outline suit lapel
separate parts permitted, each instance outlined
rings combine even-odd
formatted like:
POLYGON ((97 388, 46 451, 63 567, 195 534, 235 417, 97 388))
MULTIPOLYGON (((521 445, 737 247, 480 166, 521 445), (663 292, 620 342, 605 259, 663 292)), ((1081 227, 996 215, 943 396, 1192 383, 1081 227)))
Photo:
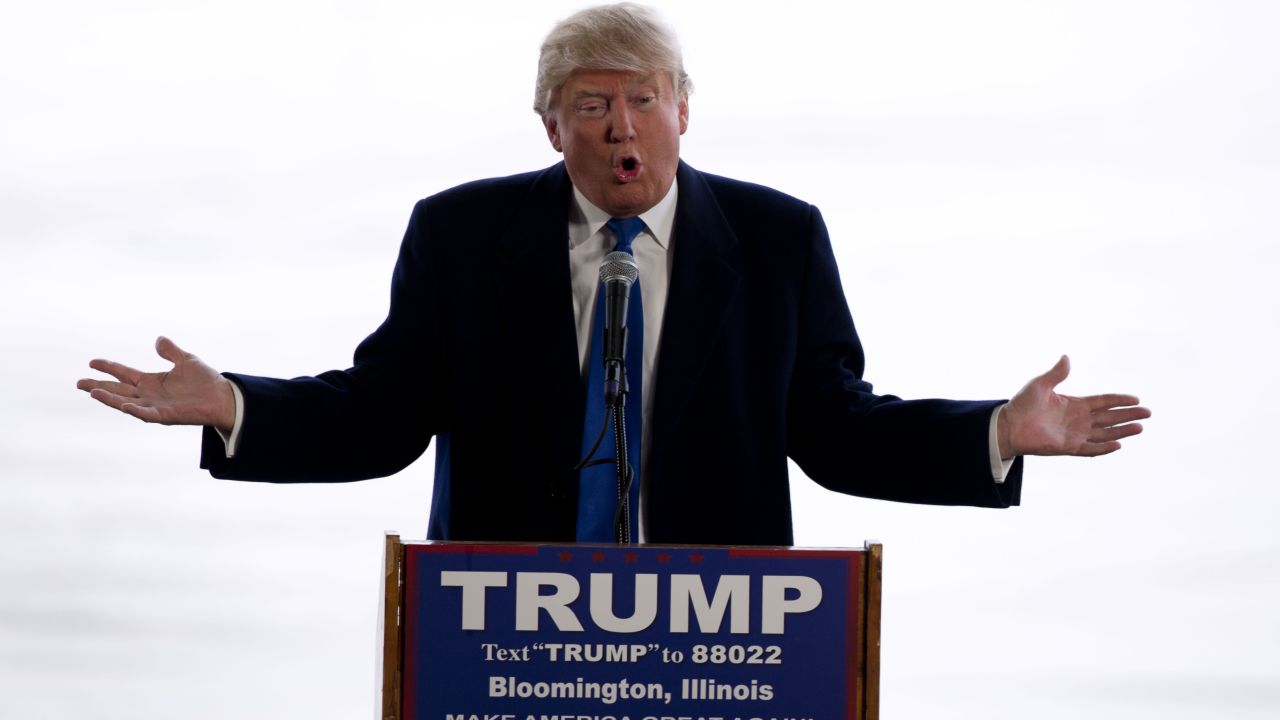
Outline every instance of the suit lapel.
POLYGON ((690 398, 707 368, 740 278, 737 239, 701 174, 681 161, 678 171, 678 198, 673 236, 674 251, 655 392, 653 416, 653 454, 659 454, 667 444, 665 440, 678 425, 690 398))
POLYGON ((512 372, 519 374, 520 397, 510 398, 510 402, 530 405, 532 417, 542 428, 527 430, 546 434, 553 465, 570 468, 578 461, 584 398, 574 322, 568 250, 568 210, 572 190, 563 164, 558 164, 539 174, 501 242, 502 248, 499 292, 509 324, 508 329, 512 354, 512 372))

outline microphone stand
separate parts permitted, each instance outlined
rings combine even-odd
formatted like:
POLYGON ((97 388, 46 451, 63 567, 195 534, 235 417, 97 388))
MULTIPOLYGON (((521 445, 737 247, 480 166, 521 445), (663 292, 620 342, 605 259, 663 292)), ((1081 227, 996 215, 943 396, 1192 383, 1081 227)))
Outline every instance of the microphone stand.
POLYGON ((618 519, 616 525, 617 543, 622 544, 630 543, 630 512, 629 503, 630 493, 631 471, 627 456, 624 402, 619 402, 614 409, 616 452, 616 461, 615 465, 617 477, 618 501, 618 519))
MULTIPOLYGON (((615 514, 615 536, 618 544, 627 544, 631 542, 630 489, 634 476, 629 460, 625 411, 626 397, 629 393, 629 384, 624 360, 617 364, 617 376, 620 381, 620 389, 610 407, 615 439, 615 467, 617 494, 617 508, 615 514)), ((607 368, 606 376, 614 376, 607 368)))

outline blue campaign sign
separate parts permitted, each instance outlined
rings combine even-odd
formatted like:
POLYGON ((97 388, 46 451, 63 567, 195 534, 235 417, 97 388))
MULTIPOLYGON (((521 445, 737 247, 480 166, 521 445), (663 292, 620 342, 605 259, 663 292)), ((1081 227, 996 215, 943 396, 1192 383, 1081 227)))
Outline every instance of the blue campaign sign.
POLYGON ((571 720, 719 718, 741 720, 854 718, 860 703, 859 666, 864 660, 866 554, 860 551, 742 548, 428 543, 404 545, 403 717, 413 720, 571 720))

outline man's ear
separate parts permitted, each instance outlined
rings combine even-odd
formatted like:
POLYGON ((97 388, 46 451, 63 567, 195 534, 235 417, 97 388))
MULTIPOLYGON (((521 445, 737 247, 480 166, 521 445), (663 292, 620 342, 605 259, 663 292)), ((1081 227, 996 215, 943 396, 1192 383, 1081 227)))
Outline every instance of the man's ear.
POLYGON ((688 127, 689 113, 688 97, 687 93, 682 95, 678 103, 679 125, 679 134, 684 135, 688 127))
POLYGON ((542 119, 549 140, 553 148, 558 152, 563 152, 558 123, 556 117, 552 114, 548 112, 542 119))

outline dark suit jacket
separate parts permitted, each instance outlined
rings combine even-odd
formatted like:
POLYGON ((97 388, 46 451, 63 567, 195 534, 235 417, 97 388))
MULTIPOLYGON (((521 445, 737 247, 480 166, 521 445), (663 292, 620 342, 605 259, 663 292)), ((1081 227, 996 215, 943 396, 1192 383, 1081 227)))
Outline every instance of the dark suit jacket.
MULTIPOLYGON (((414 209, 395 268, 389 317, 356 351, 352 369, 287 380, 228 374, 244 390, 246 410, 238 453, 228 461, 218 436, 206 430, 202 463, 215 477, 281 482, 348 481, 394 474, 418 457, 436 436, 437 468, 429 535, 436 539, 573 541, 584 401, 570 288, 567 229, 572 187, 562 163, 539 172, 469 183, 423 200, 414 209)), ((992 481, 987 450, 989 417, 996 403, 901 399, 875 394, 862 377, 863 354, 847 307, 826 229, 816 208, 770 189, 702 173, 681 163, 668 301, 656 377, 646 512, 650 542, 789 545, 792 541, 787 456, 823 486, 843 493, 917 503, 1003 507, 1019 502, 1021 461, 1001 486, 992 481)))

